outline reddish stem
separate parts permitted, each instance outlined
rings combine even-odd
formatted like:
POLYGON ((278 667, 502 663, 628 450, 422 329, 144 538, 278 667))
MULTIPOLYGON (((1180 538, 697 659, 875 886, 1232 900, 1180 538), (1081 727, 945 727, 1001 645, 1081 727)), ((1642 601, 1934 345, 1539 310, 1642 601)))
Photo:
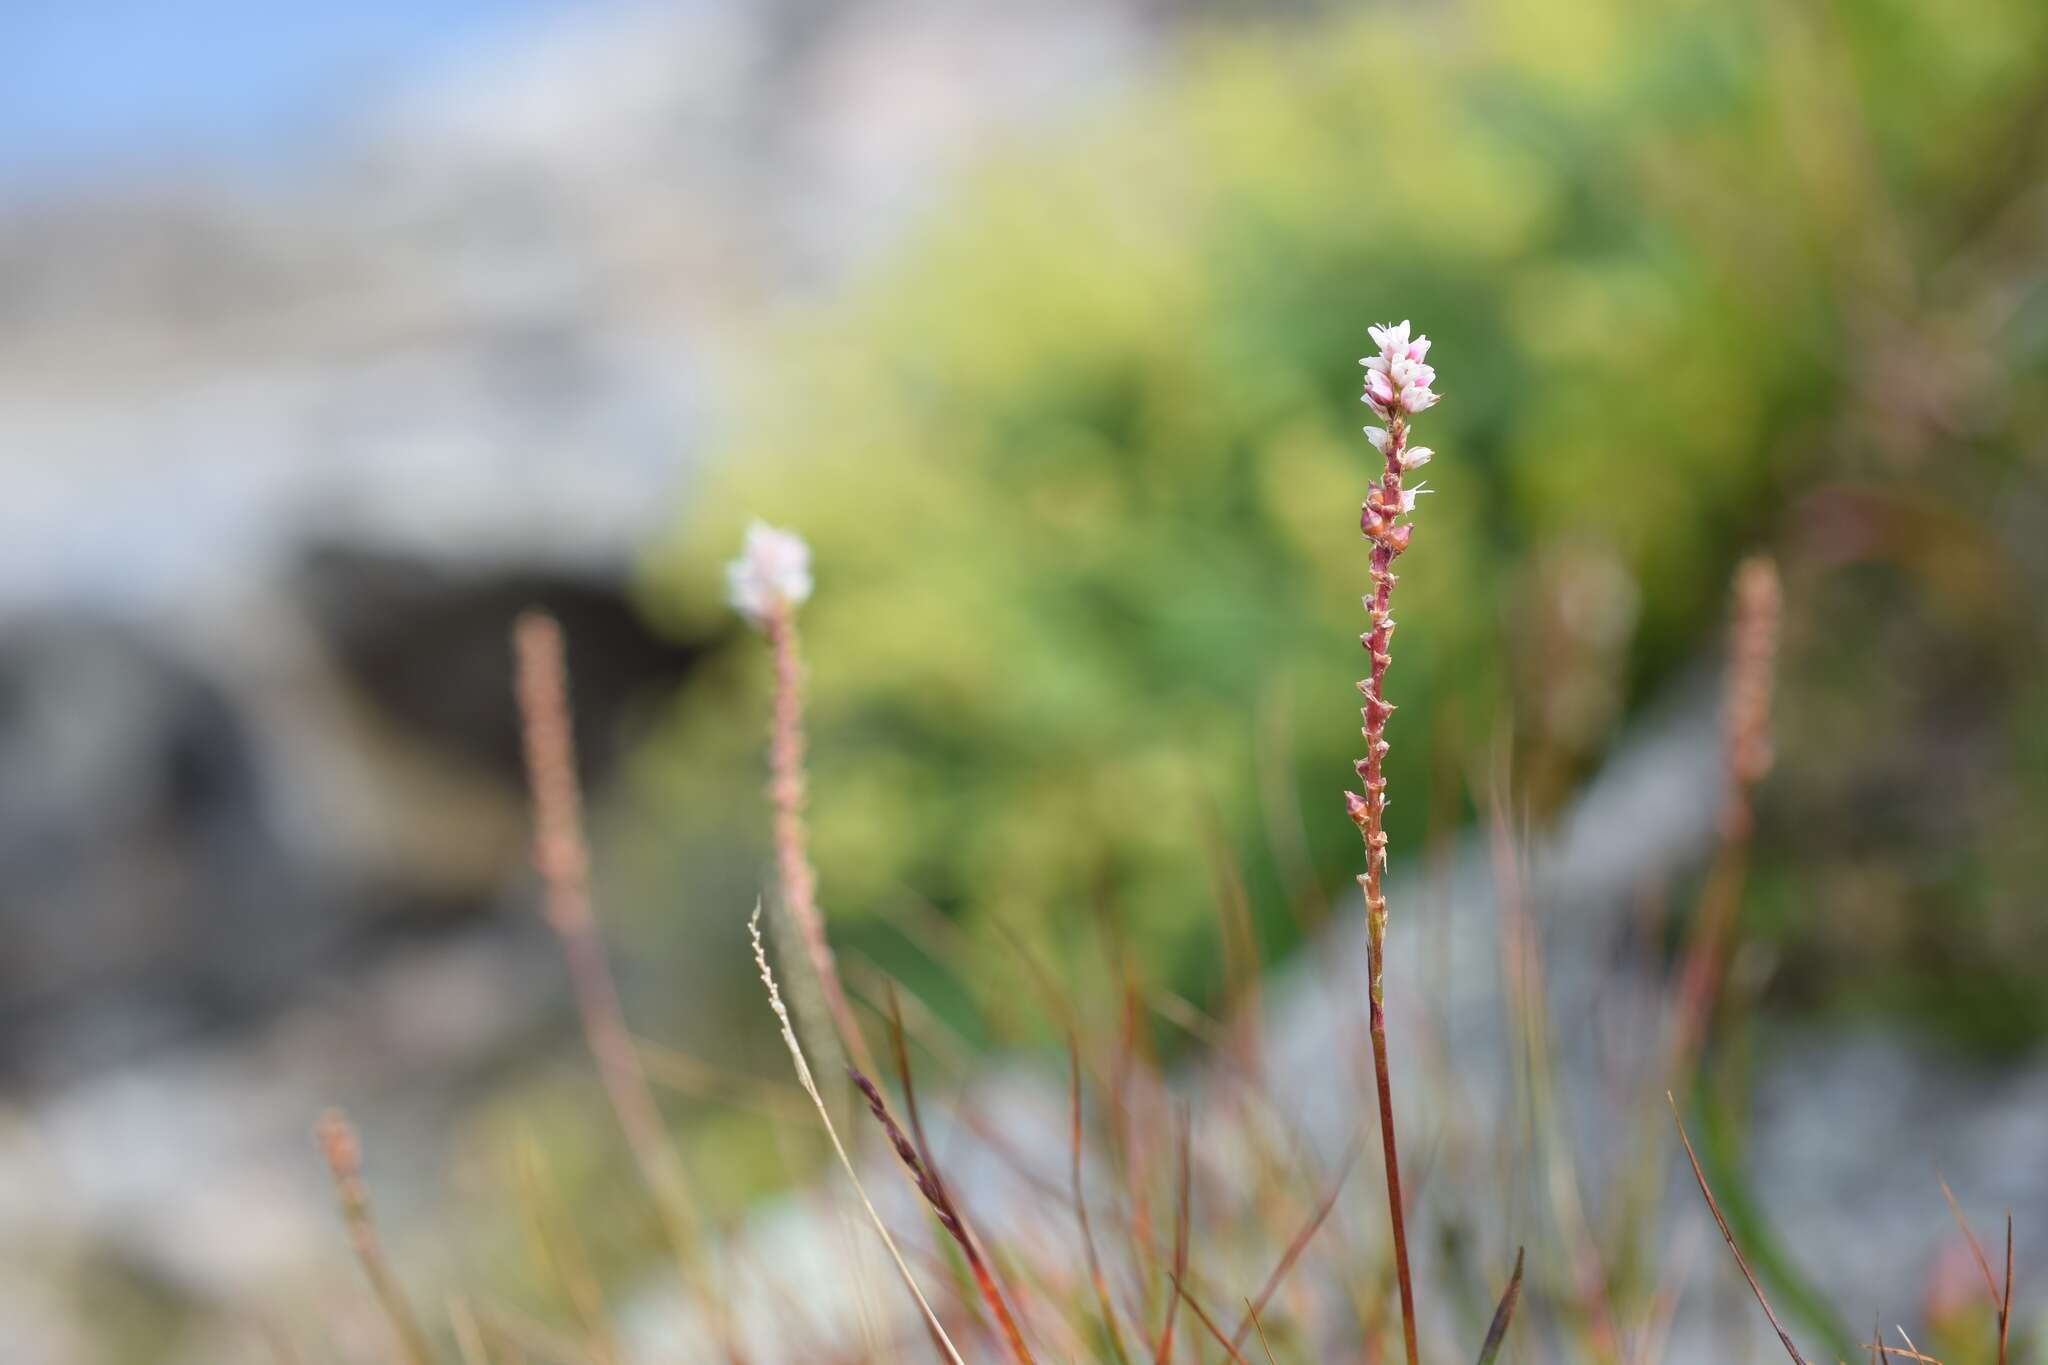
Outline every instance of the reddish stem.
POLYGON ((762 623, 772 650, 775 676, 771 739, 771 798, 774 810, 773 839, 785 905, 795 925, 841 1039, 853 1061, 864 1073, 878 1074, 836 970, 836 960, 825 931, 816 896, 817 877, 808 857, 804 812, 806 793, 801 693, 801 656, 793 613, 788 602, 777 602, 762 623))
POLYGON ((1407 547, 1410 527, 1396 524, 1402 508, 1402 457, 1407 437, 1406 421, 1397 413, 1389 418, 1382 480, 1369 496, 1361 520, 1362 531, 1373 541, 1370 562, 1374 588, 1366 604, 1371 627, 1360 639, 1370 658, 1369 676, 1358 684, 1365 701, 1362 712, 1366 754, 1355 766, 1366 791, 1363 799, 1351 796, 1351 815, 1361 832, 1367 855, 1366 870, 1359 878, 1367 910, 1370 1029, 1391 1228, 1407 1365, 1417 1365, 1418 1355, 1414 1308, 1385 1029, 1383 976, 1386 905, 1383 886, 1387 840, 1383 826, 1386 784, 1382 761, 1389 746, 1384 738, 1386 723, 1394 708, 1385 701, 1384 683, 1394 622, 1390 614, 1392 589, 1398 580, 1392 569, 1393 560, 1407 547))

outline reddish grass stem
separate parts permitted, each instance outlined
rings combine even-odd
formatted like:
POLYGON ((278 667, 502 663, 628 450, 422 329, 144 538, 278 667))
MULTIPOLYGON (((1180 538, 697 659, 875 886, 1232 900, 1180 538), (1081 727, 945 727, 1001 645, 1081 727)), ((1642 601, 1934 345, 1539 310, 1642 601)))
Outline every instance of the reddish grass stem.
POLYGON ((671 1144, 628 1027, 598 931, 589 884, 589 852, 582 825, 582 798, 577 773, 563 637, 559 625, 544 613, 526 612, 515 623, 516 687, 534 816, 533 860, 544 886, 544 916, 560 943, 584 1033, 612 1108, 645 1183, 686 1284, 724 1327, 719 1295, 708 1290, 699 1258, 700 1232, 693 1193, 671 1144))
POLYGON ((848 1067, 848 1076, 865 1100, 918 1191, 930 1207, 940 1225, 962 1251, 981 1298, 995 1318, 1013 1357, 1022 1365, 1033 1365, 1033 1359, 1017 1324, 943 1182, 920 1142, 914 1145, 895 1120, 876 1084, 856 1068, 848 1067))
POLYGON ((1734 1238, 1729 1224, 1711 1190, 1679 1115, 1674 1097, 1668 1091, 1666 1097, 1697 1184, 1712 1216, 1739 1268, 1773 1329, 1795 1365, 1808 1364, 1777 1317, 1734 1238))
POLYGON ((1246 1335, 1257 1323, 1259 1310, 1268 1303, 1334 1209, 1357 1157, 1358 1149, 1353 1147, 1324 1198, 1290 1243, 1255 1297, 1247 1301, 1245 1314, 1226 1343, 1233 1350, 1241 1346, 1246 1335))
POLYGON ((1369 497, 1361 523, 1374 544, 1369 556, 1374 590, 1367 602, 1370 629, 1360 639, 1370 658, 1369 675, 1357 685, 1363 695, 1365 757, 1355 766, 1366 790, 1363 798, 1348 792, 1351 815, 1366 845, 1366 870, 1359 878, 1366 906, 1369 986, 1369 1025, 1392 1241, 1407 1363, 1418 1365, 1414 1306, 1385 1027, 1383 970, 1387 907, 1384 892, 1387 840, 1383 825, 1386 782, 1383 767, 1386 723, 1394 708, 1385 700, 1384 683, 1394 625, 1390 602, 1397 578, 1392 569, 1394 559, 1408 545, 1410 526, 1394 524, 1403 506, 1402 480, 1408 432, 1406 419, 1395 411, 1388 419, 1383 476, 1369 497))
POLYGON ((2008 1349, 2013 1250, 2012 1217, 2009 1212, 2006 1216, 2005 1280, 2003 1290, 1994 1276, 1981 1244, 1968 1224, 1946 1180, 1938 1175, 1941 1192, 1983 1275, 1997 1315, 1998 1341, 1998 1365, 2006 1365, 2008 1349))
POLYGON ((376 1299, 393 1328, 408 1365, 433 1365, 436 1355, 389 1262, 372 1220, 367 1187, 361 1176, 360 1145, 354 1129, 338 1109, 328 1109, 318 1120, 317 1135, 323 1156, 331 1172, 341 1211, 355 1254, 376 1299))
POLYGON ((965 1365, 911 1271, 898 1246, 869 1197, 820 1092, 768 962, 760 930, 761 911, 758 903, 747 925, 755 964, 799 1081, 813 1105, 840 1164, 861 1203, 863 1211, 889 1253, 892 1262, 917 1305, 922 1318, 942 1356, 954 1365, 965 1365))
POLYGON ((1724 719, 1726 782, 1721 815, 1721 846, 1704 890, 1695 929, 1683 963, 1677 995, 1677 1022, 1670 1072, 1679 1081, 1687 1080, 1702 1046, 1720 989, 1741 905, 1754 823, 1753 792, 1772 767, 1772 695, 1782 612, 1782 592, 1777 572, 1770 559, 1759 556, 1744 561, 1735 574, 1724 719))
POLYGON ((774 691, 770 750, 774 848, 785 907, 797 931, 848 1056, 863 1073, 878 1074, 842 984, 817 901, 817 876, 807 853, 805 743, 802 715, 802 662, 793 604, 780 598, 769 607, 761 622, 773 655, 774 691))
POLYGON ((1236 1344, 1224 1336, 1219 1326, 1188 1289, 1182 1280, 1176 1277, 1173 1287, 1180 1299, 1184 1300, 1199 1322, 1214 1340, 1222 1346, 1233 1365, 1249 1365, 1236 1344))
POLYGON ((1165 1365, 1172 1357, 1178 1306, 1182 1297, 1181 1286, 1186 1278, 1190 1248, 1191 1161, 1190 1156, 1191 1122, 1184 1113, 1180 1125, 1178 1148, 1178 1196, 1172 1269, 1169 1275, 1173 1292, 1169 1297, 1164 1321, 1155 1357, 1155 1365, 1165 1365))
POLYGON ((1071 1087, 1069 1132, 1071 1189, 1090 1279, 1103 1321, 1109 1347, 1117 1365, 1129 1365, 1115 1308, 1108 1289, 1092 1227, 1084 1191, 1082 1145, 1082 1076, 1078 1042, 1069 1037, 1071 1087))

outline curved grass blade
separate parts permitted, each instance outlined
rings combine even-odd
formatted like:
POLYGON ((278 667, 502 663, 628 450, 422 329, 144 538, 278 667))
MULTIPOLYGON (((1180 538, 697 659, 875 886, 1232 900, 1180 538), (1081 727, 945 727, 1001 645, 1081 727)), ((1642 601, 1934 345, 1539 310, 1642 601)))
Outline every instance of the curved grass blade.
POLYGON ((1475 1365, 1494 1365, 1518 1304, 1524 1271, 1524 1248, 1518 1247, 1512 1275, 1497 1306, 1475 1365))

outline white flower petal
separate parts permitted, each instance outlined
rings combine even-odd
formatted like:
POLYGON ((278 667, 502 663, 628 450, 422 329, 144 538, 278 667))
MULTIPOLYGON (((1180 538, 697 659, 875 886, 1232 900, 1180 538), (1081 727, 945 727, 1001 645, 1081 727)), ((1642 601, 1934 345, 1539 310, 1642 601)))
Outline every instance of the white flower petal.
POLYGON ((813 589, 809 547, 799 535, 770 526, 757 520, 748 527, 740 554, 726 566, 728 603, 752 624, 762 625, 779 606, 794 606, 808 599, 813 589))

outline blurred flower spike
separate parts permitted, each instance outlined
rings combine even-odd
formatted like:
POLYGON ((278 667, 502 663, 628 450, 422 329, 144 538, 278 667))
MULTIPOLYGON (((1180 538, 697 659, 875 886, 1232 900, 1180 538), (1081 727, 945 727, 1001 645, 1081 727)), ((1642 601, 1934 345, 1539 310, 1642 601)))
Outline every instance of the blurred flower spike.
POLYGON ((801 537, 792 532, 777 529, 757 520, 748 527, 740 554, 726 568, 728 602, 734 610, 760 629, 774 616, 807 600, 813 590, 809 547, 801 537))
MULTIPOLYGON (((1368 331, 1381 353, 1361 360, 1366 370, 1364 400, 1385 418, 1400 413, 1420 413, 1437 403, 1439 396, 1431 388, 1436 371, 1424 361, 1431 343, 1426 336, 1411 337, 1411 323, 1405 320, 1397 325, 1372 326, 1368 331)), ((1374 443, 1383 448, 1384 433, 1374 443)))

